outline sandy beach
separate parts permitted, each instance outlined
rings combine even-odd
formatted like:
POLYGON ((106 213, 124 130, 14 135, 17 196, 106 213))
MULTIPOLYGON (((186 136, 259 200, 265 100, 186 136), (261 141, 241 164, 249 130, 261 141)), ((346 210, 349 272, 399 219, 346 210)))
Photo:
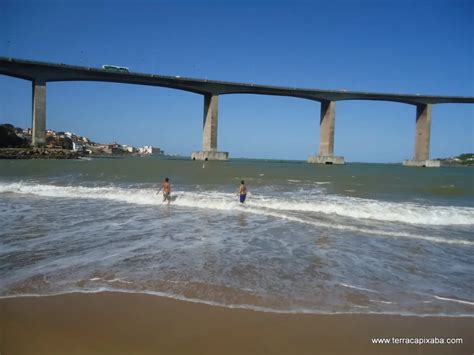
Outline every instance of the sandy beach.
POLYGON ((339 315, 283 314, 269 313, 240 309, 232 309, 182 301, 149 295, 103 292, 92 294, 77 293, 55 296, 10 298, 0 300, 0 351, 2 355, 17 354, 318 354, 471 354, 474 349, 474 317, 422 317, 379 315, 339 315), (377 337, 396 338, 463 338, 463 344, 449 345, 373 345, 371 339, 377 337))

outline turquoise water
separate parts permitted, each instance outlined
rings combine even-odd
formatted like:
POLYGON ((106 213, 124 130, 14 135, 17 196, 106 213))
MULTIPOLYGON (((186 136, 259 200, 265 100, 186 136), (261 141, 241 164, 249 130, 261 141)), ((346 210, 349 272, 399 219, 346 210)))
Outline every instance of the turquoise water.
POLYGON ((117 158, 68 161, 52 160, 36 161, 0 161, 0 296, 41 295, 75 292, 98 292, 104 290, 147 293, 206 303, 279 312, 342 313, 392 313, 399 314, 474 315, 474 169, 453 167, 436 169, 408 168, 399 165, 377 164, 347 164, 343 166, 322 166, 291 161, 233 160, 226 162, 203 162, 149 158, 117 158), (165 176, 170 178, 175 200, 168 207, 156 193, 165 176), (249 190, 247 204, 240 206, 236 193, 241 179, 245 180, 249 190))

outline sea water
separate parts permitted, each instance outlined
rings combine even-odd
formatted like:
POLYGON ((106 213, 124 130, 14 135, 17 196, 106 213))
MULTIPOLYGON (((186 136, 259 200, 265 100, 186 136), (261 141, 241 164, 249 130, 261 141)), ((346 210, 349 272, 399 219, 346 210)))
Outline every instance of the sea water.
POLYGON ((428 169, 382 164, 347 164, 343 166, 326 166, 295 162, 252 160, 232 160, 228 162, 204 162, 150 158, 117 158, 111 159, 0 161, 0 297, 110 291, 153 294, 211 304, 276 312, 327 313, 371 313, 464 316, 474 316, 474 169, 459 167, 428 169), (170 178, 174 201, 167 206, 158 191, 165 176, 170 178), (238 202, 237 192, 242 179, 250 191, 244 206, 238 202))

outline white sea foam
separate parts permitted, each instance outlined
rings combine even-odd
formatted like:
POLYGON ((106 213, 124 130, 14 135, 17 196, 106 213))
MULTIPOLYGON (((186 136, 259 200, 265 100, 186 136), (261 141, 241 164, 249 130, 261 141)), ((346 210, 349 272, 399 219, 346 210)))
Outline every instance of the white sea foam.
POLYGON ((118 282, 129 284, 133 284, 133 282, 127 281, 119 278, 115 278, 110 280, 96 277, 97 278, 93 278, 89 280, 92 281, 104 281, 109 283, 118 282))
MULTIPOLYGON (((474 245, 472 241, 431 236, 401 232, 395 232, 370 228, 363 228, 351 225, 330 223, 304 219, 287 213, 291 211, 302 211, 319 212, 329 214, 333 213, 356 218, 365 212, 356 210, 365 203, 367 211, 371 209, 370 215, 375 219, 384 219, 384 213, 391 213, 394 218, 394 211, 387 212, 395 203, 371 201, 361 199, 334 197, 325 197, 327 202, 311 202, 305 199, 299 203, 293 200, 286 201, 275 197, 254 195, 251 202, 244 206, 239 205, 234 194, 215 192, 178 192, 173 193, 179 197, 173 204, 182 207, 213 209, 225 211, 239 210, 248 213, 263 215, 318 227, 336 229, 377 236, 383 236, 424 240, 437 243, 467 245, 474 245)), ((101 199, 144 205, 162 205, 161 196, 157 196, 153 189, 130 189, 115 187, 60 186, 22 183, 13 183, 9 184, 0 184, 0 192, 10 192, 22 194, 31 194, 39 196, 59 198, 101 199)), ((447 215, 445 224, 460 224, 460 219, 468 217, 458 215, 463 213, 467 215, 471 214, 473 209, 453 207, 452 215, 447 215)), ((412 209, 416 210, 411 214, 420 214, 424 211, 433 214, 436 209, 444 210, 451 207, 423 207, 421 211, 417 211, 413 205, 407 204, 406 211, 399 206, 400 211, 398 216, 403 222, 403 218, 412 209)))
POLYGON ((434 298, 441 300, 453 302, 474 306, 474 302, 467 301, 463 300, 455 299, 444 297, 436 296, 435 294, 434 298))
POLYGON ((251 213, 274 217, 274 218, 283 219, 294 222, 312 225, 316 227, 328 228, 347 231, 377 236, 397 237, 422 240, 439 243, 470 245, 474 245, 474 242, 466 240, 454 239, 450 239, 439 237, 434 237, 403 232, 394 232, 377 229, 362 228, 354 226, 313 221, 300 218, 266 210, 260 210, 247 207, 245 211, 251 213))
POLYGON ((394 302, 385 301, 370 299, 369 300, 369 301, 377 303, 387 304, 391 304, 394 302))
POLYGON ((335 196, 306 197, 287 199, 268 197, 255 196, 249 204, 271 209, 278 210, 313 212, 332 214, 359 219, 372 219, 376 220, 414 224, 441 225, 468 225, 473 224, 474 216, 474 208, 465 207, 443 206, 432 206, 410 203, 398 203, 349 197, 335 196))
MULTIPOLYGON (((292 195, 281 197, 253 194, 247 202, 248 211, 258 213, 283 212, 274 217, 280 217, 288 212, 309 212, 336 215, 357 219, 369 219, 381 221, 398 222, 410 224, 441 225, 472 225, 474 218, 474 208, 468 207, 442 206, 435 206, 412 203, 401 203, 331 195, 309 195, 304 190, 292 195)), ((162 205, 161 196, 157 195, 155 190, 151 189, 108 187, 60 186, 53 185, 24 183, 0 183, 0 193, 30 194, 40 196, 49 197, 83 199, 101 199, 143 205, 162 205)), ((221 210, 234 210, 240 208, 235 195, 229 193, 215 192, 190 192, 176 191, 172 193, 179 198, 173 203, 178 206, 197 208, 205 208, 221 210)))
POLYGON ((342 283, 339 284, 344 287, 351 288, 359 290, 361 290, 374 293, 379 293, 378 291, 365 288, 351 285, 346 284, 342 283))

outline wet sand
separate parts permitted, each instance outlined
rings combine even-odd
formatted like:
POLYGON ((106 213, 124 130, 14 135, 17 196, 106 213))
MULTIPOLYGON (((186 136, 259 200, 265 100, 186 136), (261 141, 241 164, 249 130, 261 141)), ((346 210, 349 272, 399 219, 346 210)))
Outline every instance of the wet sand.
POLYGON ((474 317, 422 317, 379 315, 326 315, 278 314, 226 308, 174 300, 150 295, 103 292, 95 294, 71 294, 56 296, 0 299, 0 355, 21 354, 242 354, 457 354, 472 354, 474 350, 474 317), (373 345, 371 340, 375 337, 413 337, 463 338, 463 345, 373 345))

